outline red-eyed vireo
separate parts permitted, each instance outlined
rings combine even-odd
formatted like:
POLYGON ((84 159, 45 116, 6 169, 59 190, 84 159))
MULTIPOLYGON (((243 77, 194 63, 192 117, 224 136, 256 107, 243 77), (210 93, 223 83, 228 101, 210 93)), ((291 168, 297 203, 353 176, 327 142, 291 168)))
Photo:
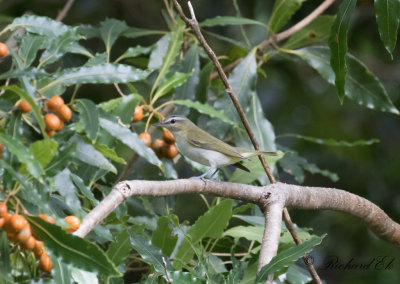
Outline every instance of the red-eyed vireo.
POLYGON ((161 126, 171 131, 176 139, 176 143, 179 151, 186 157, 196 162, 210 167, 210 169, 199 177, 203 178, 210 173, 210 179, 217 173, 218 169, 224 166, 231 165, 249 172, 247 168, 240 163, 241 161, 257 155, 278 155, 274 152, 259 151, 236 147, 234 147, 216 138, 197 126, 184 116, 173 115, 168 117, 161 122, 153 124, 156 126, 161 126))

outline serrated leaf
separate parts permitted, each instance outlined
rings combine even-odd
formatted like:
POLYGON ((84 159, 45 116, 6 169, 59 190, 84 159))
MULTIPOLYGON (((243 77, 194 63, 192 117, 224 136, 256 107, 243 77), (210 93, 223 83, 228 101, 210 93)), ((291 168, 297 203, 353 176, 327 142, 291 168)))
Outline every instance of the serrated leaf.
POLYGON ((66 168, 55 176, 54 179, 54 185, 56 189, 60 194, 60 196, 65 203, 72 209, 75 214, 81 210, 81 204, 79 199, 77 196, 76 188, 75 187, 71 180, 71 174, 70 170, 66 168))
POLYGON ((24 28, 27 32, 34 33, 41 35, 45 35, 49 37, 56 37, 61 35, 71 30, 72 28, 66 25, 59 21, 54 20, 50 18, 42 16, 28 15, 23 16, 15 19, 6 29, 14 30, 20 28, 24 28))
POLYGON ((162 35, 167 33, 165 31, 153 30, 139 28, 133 27, 128 27, 128 28, 124 33, 123 31, 122 36, 129 38, 134 38, 151 35, 162 35))
MULTIPOLYGON (((359 104, 371 109, 390 112, 395 114, 399 114, 399 112, 392 102, 381 82, 379 80, 375 75, 371 73, 365 65, 352 55, 347 54, 347 67, 345 93, 346 97, 354 100, 359 104)), ((334 84, 335 80, 335 76, 329 64, 330 50, 322 45, 300 49, 293 52, 303 59, 321 75, 329 84, 334 84)))
POLYGON ((337 174, 329 171, 320 169, 316 164, 310 163, 303 157, 299 156, 297 152, 292 151, 290 152, 286 152, 285 156, 279 161, 279 165, 283 168, 284 171, 294 176, 295 180, 300 183, 304 183, 305 176, 304 172, 305 170, 313 174, 320 174, 329 178, 334 182, 340 180, 337 174))
POLYGON ((118 234, 115 239, 111 244, 108 249, 106 253, 110 260, 117 266, 118 266, 125 261, 125 260, 131 252, 132 248, 130 237, 130 236, 127 229, 125 229, 118 233, 118 234))
POLYGON ((42 167, 46 167, 54 157, 55 156, 57 152, 58 144, 56 141, 49 139, 45 139, 43 140, 39 140, 30 145, 30 151, 33 155, 36 160, 39 161, 42 166, 42 167))
POLYGON ((117 171, 113 164, 109 162, 106 158, 91 145, 86 143, 79 139, 77 142, 76 151, 76 153, 75 157, 79 160, 85 163, 116 174, 118 172, 117 171))
POLYGON ((89 58, 87 62, 83 65, 86 67, 90 67, 99 65, 108 63, 107 62, 107 53, 103 52, 105 53, 96 53, 93 57, 89 58))
POLYGON ((165 272, 163 260, 164 259, 166 266, 167 271, 171 271, 172 267, 168 257, 162 254, 161 250, 152 245, 150 241, 144 238, 144 237, 133 232, 130 233, 131 237, 130 239, 133 247, 142 257, 144 262, 151 264, 155 270, 158 275, 165 275, 165 272))
POLYGON ((183 105, 192 108, 196 110, 200 113, 208 115, 211 117, 220 119, 222 121, 230 125, 237 125, 225 115, 223 111, 217 110, 211 106, 206 104, 203 104, 197 101, 185 100, 175 100, 170 102, 174 104, 183 105))
POLYGON ((263 23, 252 19, 240 17, 226 16, 216 16, 216 17, 208 19, 205 20, 200 23, 199 24, 200 27, 211 27, 216 26, 235 25, 256 25, 267 26, 263 23))
POLYGON ((167 51, 171 35, 170 33, 167 33, 157 41, 154 45, 154 47, 150 55, 148 66, 149 69, 157 69, 161 67, 163 63, 163 58, 167 51))
POLYGON ((262 226, 237 226, 229 229, 223 233, 223 236, 229 236, 233 238, 244 238, 250 241, 256 241, 260 243, 262 242, 262 239, 264 231, 264 227, 262 226))
POLYGON ((104 156, 107 158, 109 158, 113 161, 122 164, 126 165, 126 161, 123 158, 118 156, 114 149, 110 148, 107 145, 103 144, 99 144, 98 142, 93 145, 97 151, 98 151, 104 156))
POLYGON ((34 35, 30 34, 25 34, 22 38, 19 50, 18 49, 18 54, 21 59, 22 59, 24 66, 25 67, 29 67, 32 63, 36 56, 39 49, 43 48, 43 45, 45 41, 45 37, 43 36, 34 35))
POLYGON ((393 56, 392 52, 393 52, 396 45, 399 24, 400 14, 400 2, 397 0, 375 0, 374 3, 376 15, 376 19, 381 40, 385 46, 386 50, 393 56))
POLYGON ((100 126, 115 138, 119 140, 145 159, 149 162, 159 167, 162 165, 160 160, 158 159, 153 150, 146 146, 136 133, 131 132, 130 130, 118 124, 103 118, 100 118, 100 126))
POLYGON ((76 84, 85 84, 89 83, 96 84, 103 84, 122 83, 138 81, 146 78, 151 72, 144 70, 142 70, 128 65, 107 63, 101 65, 86 67, 81 67, 65 69, 61 72, 54 74, 54 81, 43 87, 38 91, 44 91, 52 87, 59 85, 68 86, 76 84))
POLYGON ((296 134, 284 134, 279 137, 280 138, 287 137, 291 137, 305 140, 314 143, 328 146, 345 147, 367 146, 371 145, 375 143, 380 143, 379 139, 361 140, 350 142, 342 140, 336 140, 331 138, 327 139, 318 138, 296 134))
POLYGON ((22 69, 18 69, 12 70, 5 72, 0 75, 0 80, 12 78, 17 78, 22 79, 22 77, 32 78, 37 79, 42 78, 49 75, 45 70, 34 68, 36 67, 27 67, 29 68, 22 69))
POLYGON ((116 61, 117 62, 118 62, 124 59, 134 57, 141 55, 150 53, 152 46, 146 47, 144 47, 140 45, 137 46, 128 48, 116 61))
POLYGON ((193 254, 193 250, 191 246, 195 244, 205 238, 220 238, 224 230, 227 226, 232 214, 233 201, 227 198, 217 205, 209 209, 206 213, 199 217, 195 223, 191 226, 186 234, 179 247, 175 256, 174 268, 180 268, 184 264, 191 260, 193 254))
POLYGON ((68 233, 58 226, 48 223, 40 218, 31 216, 25 216, 32 228, 38 238, 44 242, 46 247, 52 254, 61 259, 64 263, 72 265, 88 271, 95 272, 104 276, 110 276, 119 277, 121 274, 103 251, 96 245, 84 239, 68 233))
POLYGON ((26 164, 26 166, 30 174, 37 179, 41 179, 40 178, 43 172, 43 169, 41 165, 34 157, 28 149, 28 148, 23 145, 19 140, 12 137, 4 133, 0 133, 0 143, 4 145, 10 153, 14 154, 18 159, 22 163, 26 164))
POLYGON ((78 176, 72 173, 70 173, 70 178, 73 183, 80 192, 91 201, 92 201, 93 204, 96 205, 99 203, 97 199, 94 196, 94 195, 90 189, 90 188, 85 185, 82 179, 78 176))
POLYGON ((257 274, 256 281, 254 282, 258 283, 262 282, 263 284, 267 279, 269 275, 285 267, 288 267, 305 254, 312 250, 316 246, 320 244, 326 235, 324 235, 320 237, 315 237, 300 244, 279 252, 276 256, 272 258, 270 262, 261 269, 257 274))
POLYGON ((99 116, 98 111, 96 106, 91 100, 85 99, 78 99, 80 100, 76 100, 76 104, 79 111, 79 120, 81 123, 89 139, 93 141, 95 141, 97 137, 99 130, 99 116))
POLYGON ((38 67, 44 67, 58 60, 69 50, 68 47, 76 42, 83 37, 77 34, 75 30, 71 30, 57 37, 51 38, 46 41, 47 49, 42 53, 38 67))
POLYGON ((40 107, 36 104, 33 98, 27 93, 15 85, 12 85, 8 86, 0 87, 0 91, 2 89, 11 91, 17 94, 23 99, 27 100, 27 101, 31 106, 34 113, 35 117, 38 122, 41 131, 46 138, 48 136, 47 135, 45 131, 45 124, 41 111, 40 107))
POLYGON ((347 34, 349 26, 351 15, 355 7, 357 0, 344 0, 339 7, 338 13, 334 23, 332 26, 331 33, 328 41, 331 52, 330 64, 335 74, 335 84, 338 91, 339 99, 342 105, 345 93, 345 80, 347 69, 346 61, 347 45, 347 34))
POLYGON ((295 49, 307 45, 311 43, 322 41, 328 38, 328 36, 331 30, 332 25, 335 19, 335 16, 327 15, 320 15, 314 20, 309 24, 292 35, 282 47, 282 48, 287 49, 295 49))
POLYGON ((274 2, 274 5, 272 13, 272 14, 269 21, 268 28, 270 34, 273 34, 279 31, 283 26, 287 24, 296 11, 300 8, 302 4, 305 0, 278 0, 274 2))
POLYGON ((174 73, 174 74, 168 77, 161 83, 159 87, 155 93, 153 98, 153 102, 156 102, 157 100, 158 99, 172 90, 180 86, 184 83, 185 83, 188 78, 193 74, 191 73, 186 73, 188 74, 177 72, 174 73))
POLYGON ((176 58, 180 51, 181 46, 183 42, 183 33, 185 26, 185 24, 179 17, 177 23, 173 26, 171 30, 168 44, 168 48, 163 56, 162 66, 159 68, 159 72, 157 77, 152 87, 151 94, 153 94, 155 90, 159 85, 165 77, 169 71, 170 67, 175 63, 176 58))
POLYGON ((170 256, 174 249, 178 239, 178 236, 172 234, 173 229, 169 227, 170 219, 169 217, 165 216, 161 216, 157 221, 157 226, 156 230, 153 231, 152 236, 152 244, 160 248, 165 255, 170 256))
POLYGON ((128 29, 128 27, 124 21, 122 21, 114 19, 106 19, 100 23, 100 27, 99 29, 101 37, 106 46, 107 52, 108 53, 118 37, 122 33, 128 29))

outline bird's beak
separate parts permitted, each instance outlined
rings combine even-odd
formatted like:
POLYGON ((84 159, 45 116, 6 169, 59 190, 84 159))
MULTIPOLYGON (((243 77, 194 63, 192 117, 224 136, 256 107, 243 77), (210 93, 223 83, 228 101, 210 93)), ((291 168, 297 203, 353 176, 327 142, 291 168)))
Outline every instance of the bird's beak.
POLYGON ((155 123, 152 125, 158 127, 159 126, 163 126, 164 125, 163 122, 157 122, 159 123, 155 123))

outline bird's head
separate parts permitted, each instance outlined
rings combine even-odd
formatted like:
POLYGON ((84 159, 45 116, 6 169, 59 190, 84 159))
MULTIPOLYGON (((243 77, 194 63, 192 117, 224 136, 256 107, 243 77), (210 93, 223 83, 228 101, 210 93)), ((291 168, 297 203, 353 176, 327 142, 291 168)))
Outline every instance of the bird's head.
POLYGON ((186 130, 190 128, 193 124, 190 120, 183 116, 175 115, 171 115, 173 116, 169 116, 162 121, 158 123, 153 124, 154 126, 158 126, 163 127, 171 131, 172 132, 181 132, 186 130))

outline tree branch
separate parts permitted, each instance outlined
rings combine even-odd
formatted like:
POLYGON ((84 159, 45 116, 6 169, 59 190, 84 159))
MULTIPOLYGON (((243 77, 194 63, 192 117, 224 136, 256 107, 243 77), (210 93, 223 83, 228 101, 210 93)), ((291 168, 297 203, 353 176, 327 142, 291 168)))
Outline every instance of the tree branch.
POLYGON ((56 18, 57 21, 61 21, 65 18, 68 13, 68 12, 73 4, 75 0, 68 0, 66 4, 65 4, 63 8, 58 14, 56 18))
POLYGON ((211 194, 222 197, 235 199, 259 205, 264 208, 267 213, 267 219, 263 242, 269 242, 270 252, 265 251, 260 254, 260 262, 265 264, 277 253, 272 251, 277 249, 281 227, 279 222, 281 211, 283 206, 300 209, 322 210, 326 209, 345 212, 357 217, 367 225, 379 238, 400 247, 400 225, 392 220, 385 212, 376 205, 366 199, 352 193, 342 190, 333 188, 301 186, 282 183, 277 183, 264 186, 256 186, 234 183, 213 181, 197 179, 179 179, 168 181, 150 181, 142 180, 124 181, 117 184, 110 193, 90 212, 84 218, 81 226, 74 234, 81 237, 85 236, 127 198, 138 195, 145 196, 166 196, 180 194, 198 193, 211 194))

